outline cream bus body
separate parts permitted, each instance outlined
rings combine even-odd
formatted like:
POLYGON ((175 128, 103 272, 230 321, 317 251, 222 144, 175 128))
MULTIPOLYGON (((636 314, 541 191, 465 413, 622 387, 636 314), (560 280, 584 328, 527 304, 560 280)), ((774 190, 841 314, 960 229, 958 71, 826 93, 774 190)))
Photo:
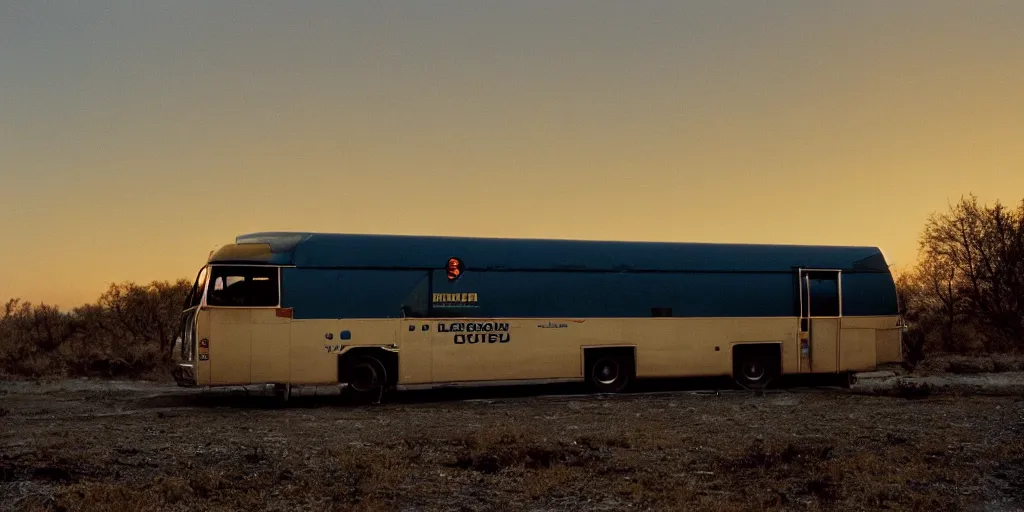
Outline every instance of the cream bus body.
POLYGON ((383 388, 491 383, 586 381, 599 390, 619 391, 638 378, 730 376, 746 387, 761 387, 784 374, 850 374, 901 360, 900 327, 893 282, 879 250, 871 248, 514 240, 293 233, 250 234, 212 254, 197 278, 183 316, 179 366, 174 375, 181 386, 290 385, 346 385, 354 393, 373 393, 383 388))

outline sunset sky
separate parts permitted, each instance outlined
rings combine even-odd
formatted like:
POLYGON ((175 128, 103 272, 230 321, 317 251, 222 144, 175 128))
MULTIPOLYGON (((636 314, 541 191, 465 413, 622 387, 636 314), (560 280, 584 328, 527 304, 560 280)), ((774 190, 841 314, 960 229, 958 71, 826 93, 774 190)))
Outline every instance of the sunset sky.
POLYGON ((898 267, 914 263, 920 230, 928 215, 971 191, 984 201, 1019 202, 1024 196, 1024 9, 1022 1, 711 1, 304 2, 154 1, 142 2, 0 2, 0 301, 13 297, 70 307, 96 298, 112 281, 193 278, 211 248, 245 232, 272 230, 680 241, 878 245, 898 267))

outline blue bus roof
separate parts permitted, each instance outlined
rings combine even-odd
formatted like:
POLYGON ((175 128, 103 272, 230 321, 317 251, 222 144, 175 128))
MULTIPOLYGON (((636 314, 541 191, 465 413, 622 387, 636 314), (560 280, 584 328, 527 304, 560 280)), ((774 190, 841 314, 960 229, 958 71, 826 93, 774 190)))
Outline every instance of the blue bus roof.
POLYGON ((253 262, 296 266, 302 268, 366 268, 441 269, 452 256, 461 259, 467 270, 529 270, 695 272, 792 272, 796 267, 833 269, 861 272, 889 272, 884 256, 878 247, 660 242, 598 241, 543 239, 486 238, 403 235, 342 234, 299 232, 263 232, 238 236, 230 250, 223 249, 211 255, 210 263, 253 262))

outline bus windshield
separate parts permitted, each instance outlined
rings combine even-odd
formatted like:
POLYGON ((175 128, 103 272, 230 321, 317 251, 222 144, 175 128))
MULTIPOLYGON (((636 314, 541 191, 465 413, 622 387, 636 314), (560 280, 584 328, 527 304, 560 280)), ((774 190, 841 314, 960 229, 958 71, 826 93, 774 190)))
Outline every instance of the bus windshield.
POLYGON ((199 272, 197 278, 186 299, 184 307, 186 310, 200 305, 205 288, 208 270, 208 267, 204 266, 199 272))
POLYGON ((260 266, 222 266, 218 265, 212 267, 208 287, 207 304, 211 306, 252 307, 276 307, 279 303, 278 267, 260 266))

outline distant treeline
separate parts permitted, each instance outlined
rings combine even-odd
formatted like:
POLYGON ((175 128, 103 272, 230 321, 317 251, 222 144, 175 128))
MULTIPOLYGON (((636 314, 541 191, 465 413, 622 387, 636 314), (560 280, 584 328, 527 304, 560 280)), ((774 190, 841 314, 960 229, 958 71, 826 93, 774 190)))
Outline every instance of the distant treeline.
MULTIPOLYGON (((904 340, 904 359, 912 365, 930 354, 992 354, 1024 351, 1024 200, 1015 210, 999 204, 981 206, 972 195, 929 218, 920 237, 920 261, 914 268, 896 274, 901 309, 909 327, 904 340)), ((167 377, 182 307, 192 282, 183 279, 175 282, 129 283, 113 284, 96 302, 65 312, 46 304, 35 305, 14 299, 5 304, 0 319, 0 376, 42 376, 167 377)))
POLYGON ((183 279, 175 282, 153 282, 147 285, 131 283, 112 284, 96 303, 84 305, 71 311, 61 311, 52 305, 28 303, 14 298, 5 304, 0 319, 0 375, 36 377, 55 375, 117 377, 168 377, 171 347, 175 338, 184 301, 192 283, 183 279))

